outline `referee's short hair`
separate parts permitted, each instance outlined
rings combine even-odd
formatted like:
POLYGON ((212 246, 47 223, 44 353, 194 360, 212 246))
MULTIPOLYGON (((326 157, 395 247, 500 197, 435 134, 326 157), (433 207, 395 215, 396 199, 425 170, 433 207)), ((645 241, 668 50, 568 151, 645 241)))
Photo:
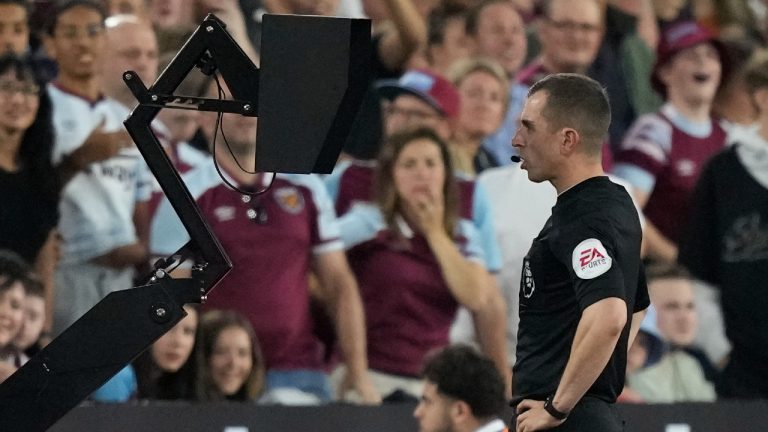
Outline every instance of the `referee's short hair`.
POLYGON ((453 345, 440 350, 428 359, 421 373, 426 380, 436 385, 438 393, 454 399, 463 401, 469 405, 474 416, 479 419, 488 419, 502 415, 506 404, 504 388, 504 381, 492 361, 478 353, 471 347, 464 345, 453 345))
POLYGON ((529 90, 528 98, 538 92, 543 91, 547 92, 547 102, 542 114, 554 129, 560 129, 566 127, 576 129, 585 145, 585 151, 592 155, 599 155, 607 135, 611 119, 611 114, 609 101, 606 91, 597 81, 580 74, 561 73, 549 75, 535 83, 529 90))

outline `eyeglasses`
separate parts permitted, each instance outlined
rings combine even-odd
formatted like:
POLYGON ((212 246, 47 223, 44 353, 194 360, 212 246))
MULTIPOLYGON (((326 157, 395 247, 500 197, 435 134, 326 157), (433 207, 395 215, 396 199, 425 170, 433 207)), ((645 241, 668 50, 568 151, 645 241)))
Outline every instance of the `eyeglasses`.
POLYGON ((599 24, 581 23, 568 20, 554 20, 550 18, 545 19, 555 28, 558 30, 570 32, 582 31, 586 33, 594 33, 602 31, 603 27, 599 24))
POLYGON ((65 25, 56 30, 55 34, 66 39, 75 39, 82 34, 89 38, 92 38, 100 35, 104 33, 104 27, 102 23, 93 23, 85 26, 65 25))
POLYGON ((38 96, 40 92, 40 87, 33 83, 23 83, 12 81, 0 81, 0 93, 5 97, 10 97, 17 93, 19 93, 26 97, 38 96))
POLYGON ((396 116, 402 116, 410 120, 423 121, 437 117, 439 117, 439 114, 434 112, 432 113, 418 110, 401 108, 393 105, 389 105, 384 108, 384 113, 387 117, 396 116))

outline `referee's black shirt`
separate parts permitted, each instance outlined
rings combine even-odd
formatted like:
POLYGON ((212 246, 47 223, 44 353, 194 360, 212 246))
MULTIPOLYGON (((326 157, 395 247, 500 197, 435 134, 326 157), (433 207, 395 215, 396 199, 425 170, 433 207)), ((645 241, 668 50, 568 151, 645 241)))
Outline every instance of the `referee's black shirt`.
POLYGON ((556 390, 567 363, 577 326, 583 310, 602 299, 616 297, 626 300, 628 314, 627 323, 608 364, 586 394, 613 403, 622 390, 625 376, 627 343, 632 313, 648 308, 649 302, 643 267, 640 260, 641 228, 637 211, 627 191, 603 176, 588 179, 567 190, 560 195, 545 226, 536 238, 524 260, 520 291, 520 320, 518 333, 517 358, 513 375, 514 403, 527 398, 543 400, 556 390))

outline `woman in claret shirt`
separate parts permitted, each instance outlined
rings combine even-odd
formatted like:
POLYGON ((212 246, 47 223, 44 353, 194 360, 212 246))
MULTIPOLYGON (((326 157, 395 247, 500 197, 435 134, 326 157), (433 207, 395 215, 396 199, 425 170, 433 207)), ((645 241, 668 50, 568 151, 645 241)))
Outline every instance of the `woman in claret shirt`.
POLYGON ((348 250, 349 261, 358 281, 366 313, 368 359, 374 384, 382 396, 401 395, 419 396, 421 385, 418 376, 426 354, 433 349, 447 345, 449 329, 459 305, 463 305, 472 310, 480 310, 489 294, 481 247, 472 223, 458 218, 456 185, 446 143, 429 129, 422 128, 393 135, 382 148, 378 161, 376 179, 376 203, 358 204, 340 219, 342 237, 348 250))

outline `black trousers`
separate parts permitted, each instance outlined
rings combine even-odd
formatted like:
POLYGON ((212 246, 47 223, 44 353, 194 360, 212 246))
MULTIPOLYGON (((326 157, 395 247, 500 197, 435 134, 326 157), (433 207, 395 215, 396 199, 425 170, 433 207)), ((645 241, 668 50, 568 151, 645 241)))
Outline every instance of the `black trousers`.
MULTIPOLYGON (((573 409, 564 423, 557 427, 550 430, 561 432, 624 432, 624 422, 615 405, 593 397, 584 397, 573 409)), ((516 415, 514 415, 510 423, 510 430, 514 430, 516 423, 516 415)))

